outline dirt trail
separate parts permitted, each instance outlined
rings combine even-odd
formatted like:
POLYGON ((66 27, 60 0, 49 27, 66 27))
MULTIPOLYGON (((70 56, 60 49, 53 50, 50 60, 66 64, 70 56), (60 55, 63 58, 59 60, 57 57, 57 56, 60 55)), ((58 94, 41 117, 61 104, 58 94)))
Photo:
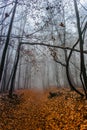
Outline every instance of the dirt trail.
POLYGON ((6 97, 4 97, 4 101, 0 99, 0 130, 87 130, 87 101, 83 99, 83 100, 74 92, 68 92, 70 91, 66 89, 62 89, 58 90, 56 89, 52 89, 54 90, 48 90, 44 92, 33 90, 20 90, 15 93, 22 96, 16 97, 12 100, 11 100, 6 97), (49 92, 50 91, 54 91, 63 93, 57 97, 52 98, 50 99, 48 98, 49 92))

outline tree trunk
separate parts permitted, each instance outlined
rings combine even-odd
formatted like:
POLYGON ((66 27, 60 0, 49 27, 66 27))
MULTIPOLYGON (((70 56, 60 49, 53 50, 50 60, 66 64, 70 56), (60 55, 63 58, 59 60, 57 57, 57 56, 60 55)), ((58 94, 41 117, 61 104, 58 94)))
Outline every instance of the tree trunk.
MULTIPOLYGON (((79 15, 78 8, 76 0, 74 0, 75 12, 76 13, 77 25, 79 38, 80 44, 79 42, 80 52, 80 66, 81 70, 80 77, 82 77, 83 83, 81 84, 84 84, 84 87, 86 90, 87 91, 87 78, 85 64, 84 59, 83 48, 84 40, 82 38, 82 34, 80 26, 80 20, 79 15)), ((85 97, 86 96, 87 99, 87 93, 86 91, 85 97)))
POLYGON ((20 49, 20 43, 19 43, 17 51, 17 55, 15 63, 13 70, 13 72, 11 80, 10 88, 9 93, 9 97, 12 97, 13 92, 14 88, 14 83, 17 69, 18 61, 19 61, 20 49))
POLYGON ((15 0, 14 10, 13 11, 10 23, 8 31, 7 37, 3 51, 0 65, 0 81, 1 81, 4 68, 5 60, 7 49, 9 44, 10 36, 12 28, 14 18, 16 10, 17 4, 17 0, 15 0))

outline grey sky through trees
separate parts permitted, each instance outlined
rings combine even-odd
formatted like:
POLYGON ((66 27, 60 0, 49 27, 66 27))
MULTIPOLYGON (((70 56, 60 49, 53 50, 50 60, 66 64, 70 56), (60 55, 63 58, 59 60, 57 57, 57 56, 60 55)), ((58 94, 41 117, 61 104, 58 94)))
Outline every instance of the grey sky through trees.
MULTIPOLYGON (((11 68, 11 71, 14 64, 14 57, 16 56, 16 52, 19 42, 36 43, 42 43, 57 46, 72 48, 76 41, 77 41, 78 37, 76 18, 73 0, 59 0, 26 0, 21 0, 19 1, 18 1, 14 20, 10 37, 9 46, 10 49, 9 54, 10 52, 8 59, 10 59, 7 68, 11 68), (64 41, 64 36, 65 38, 65 44, 64 41)), ((58 48, 54 48, 43 46, 38 45, 40 46, 35 45, 35 46, 23 44, 20 49, 20 56, 17 70, 16 74, 15 85, 16 86, 19 84, 20 87, 26 86, 24 87, 34 87, 35 85, 42 88, 48 86, 53 85, 68 86, 66 75, 64 67, 59 63, 66 64, 64 50, 62 50, 58 48), (56 59, 57 63, 53 61, 56 59), (20 78, 18 77, 20 74, 20 78)), ((14 5, 15 4, 13 0, 0 0, 0 50, 0 54, 2 54, 2 52, 6 38, 9 25, 11 18, 14 5)), ((79 71, 80 67, 79 62, 80 62, 79 53, 75 52, 74 52, 70 60, 70 68, 71 78, 74 77, 72 81, 76 83, 74 84, 81 84, 79 77, 79 71)), ((87 18, 85 18, 87 13, 87 1, 85 0, 77 0, 80 17, 80 21, 82 25, 82 31, 84 27, 84 26, 86 22, 87 18)), ((7 77, 6 79, 8 82, 11 72, 9 74, 9 69, 7 72, 7 77)), ((86 46, 85 41, 84 46, 84 50, 87 50, 86 46)), ((75 49, 79 50, 79 45, 77 45, 75 49)), ((67 57, 70 51, 68 48, 67 53, 67 57)), ((85 37, 84 41, 85 39, 86 41, 86 35, 85 37)))

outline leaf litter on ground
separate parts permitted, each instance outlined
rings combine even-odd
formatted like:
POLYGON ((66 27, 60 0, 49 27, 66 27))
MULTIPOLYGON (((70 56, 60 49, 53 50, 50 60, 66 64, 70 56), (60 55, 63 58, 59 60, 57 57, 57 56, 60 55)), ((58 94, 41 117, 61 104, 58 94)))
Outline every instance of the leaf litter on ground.
POLYGON ((81 98, 79 95, 72 91, 66 88, 57 88, 53 87, 46 90, 42 91, 32 89, 26 90, 28 89, 22 90, 17 90, 14 95, 12 99, 10 98, 5 94, 0 97, 0 130, 87 130, 87 100, 81 98), (54 94, 52 98, 49 98, 50 94, 50 91, 53 95, 54 94))

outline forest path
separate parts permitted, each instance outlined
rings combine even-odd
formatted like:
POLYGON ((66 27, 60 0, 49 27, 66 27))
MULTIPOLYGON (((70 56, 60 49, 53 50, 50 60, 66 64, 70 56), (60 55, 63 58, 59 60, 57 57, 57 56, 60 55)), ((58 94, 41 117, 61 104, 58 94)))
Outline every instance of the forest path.
POLYGON ((0 130, 87 130, 87 102, 85 99, 81 99, 75 92, 71 92, 67 89, 56 89, 52 88, 43 92, 44 91, 34 90, 19 90, 16 92, 18 95, 18 97, 16 97, 13 99, 9 99, 5 96, 4 95, 1 99, 0 97, 0 130), (48 98, 49 92, 49 91, 53 91, 61 93, 59 96, 51 98, 48 98))

